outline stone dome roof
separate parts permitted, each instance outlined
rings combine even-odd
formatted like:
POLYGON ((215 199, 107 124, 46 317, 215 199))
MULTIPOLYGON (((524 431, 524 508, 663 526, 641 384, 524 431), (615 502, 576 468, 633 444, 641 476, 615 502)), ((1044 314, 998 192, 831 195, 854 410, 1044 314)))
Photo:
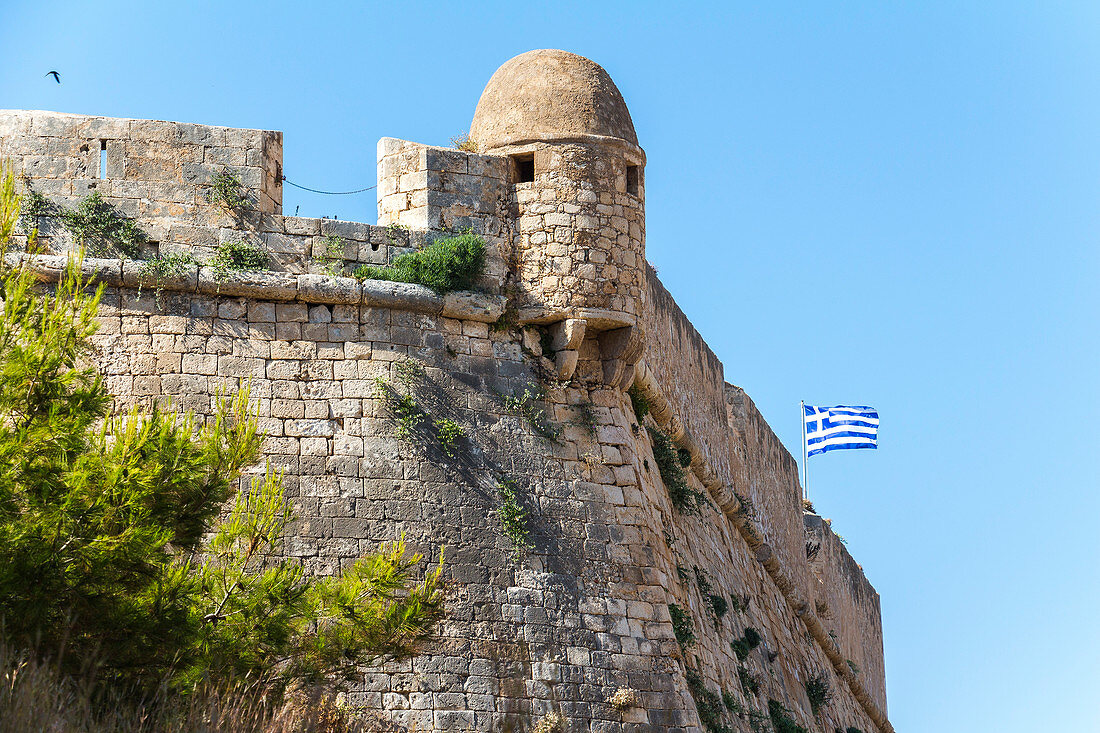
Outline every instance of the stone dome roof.
POLYGON ((637 138, 630 114, 619 90, 603 68, 587 58, 561 50, 544 49, 526 52, 509 60, 494 73, 484 90, 477 106, 471 126, 470 138, 486 151, 505 146, 537 141, 618 139, 637 147, 637 138))

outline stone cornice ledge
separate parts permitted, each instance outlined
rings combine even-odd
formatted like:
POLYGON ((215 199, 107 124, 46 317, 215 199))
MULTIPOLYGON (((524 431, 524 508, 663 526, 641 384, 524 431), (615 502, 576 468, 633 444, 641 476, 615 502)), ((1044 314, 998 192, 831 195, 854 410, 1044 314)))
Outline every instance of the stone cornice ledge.
MULTIPOLYGON (((142 262, 131 260, 86 258, 80 264, 85 279, 115 287, 140 288, 216 296, 241 297, 272 301, 358 305, 408 311, 463 320, 491 323, 500 318, 506 306, 505 297, 472 292, 456 292, 441 296, 423 285, 373 280, 360 282, 353 278, 311 274, 296 274, 267 271, 239 271, 222 280, 217 279, 213 268, 188 265, 181 276, 160 279, 142 270, 142 262)), ((40 281, 57 282, 70 258, 64 255, 31 255, 9 252, 3 257, 9 265, 30 267, 40 281)))

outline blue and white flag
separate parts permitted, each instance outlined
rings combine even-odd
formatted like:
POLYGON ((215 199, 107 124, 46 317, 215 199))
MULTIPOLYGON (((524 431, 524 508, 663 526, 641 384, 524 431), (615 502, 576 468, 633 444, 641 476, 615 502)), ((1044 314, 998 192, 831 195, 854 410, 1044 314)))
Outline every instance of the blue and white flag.
POLYGON ((845 406, 823 407, 803 405, 807 457, 838 449, 876 449, 879 418, 877 411, 873 408, 864 406, 845 406))

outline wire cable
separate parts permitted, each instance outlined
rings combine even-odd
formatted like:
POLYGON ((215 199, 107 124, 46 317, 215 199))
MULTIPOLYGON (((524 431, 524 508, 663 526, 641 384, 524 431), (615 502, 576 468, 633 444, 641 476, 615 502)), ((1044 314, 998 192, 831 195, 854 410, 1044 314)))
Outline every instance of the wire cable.
POLYGON ((284 175, 281 180, 286 183, 294 187, 313 193, 327 195, 349 195, 356 194, 372 190, 377 188, 377 184, 372 186, 352 191, 334 192, 318 190, 300 185, 288 180, 284 175))

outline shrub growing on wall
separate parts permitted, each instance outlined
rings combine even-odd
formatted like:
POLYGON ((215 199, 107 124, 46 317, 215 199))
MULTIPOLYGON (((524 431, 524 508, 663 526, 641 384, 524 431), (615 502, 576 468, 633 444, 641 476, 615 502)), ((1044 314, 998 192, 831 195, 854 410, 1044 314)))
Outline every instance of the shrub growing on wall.
POLYGON ((356 269, 355 274, 358 279, 372 279, 424 284, 441 295, 454 291, 471 289, 483 270, 485 254, 485 243, 479 236, 469 233, 438 240, 418 251, 401 255, 386 267, 363 265, 356 269))
POLYGON ((122 215, 95 191, 82 199, 75 209, 62 211, 62 221, 81 247, 85 247, 94 254, 109 254, 116 251, 122 257, 135 258, 140 254, 141 247, 147 240, 147 236, 137 225, 135 221, 122 215))
POLYGON ((675 508, 685 514, 698 513, 703 496, 689 486, 675 446, 671 438, 657 428, 649 427, 654 457, 660 474, 675 508))

